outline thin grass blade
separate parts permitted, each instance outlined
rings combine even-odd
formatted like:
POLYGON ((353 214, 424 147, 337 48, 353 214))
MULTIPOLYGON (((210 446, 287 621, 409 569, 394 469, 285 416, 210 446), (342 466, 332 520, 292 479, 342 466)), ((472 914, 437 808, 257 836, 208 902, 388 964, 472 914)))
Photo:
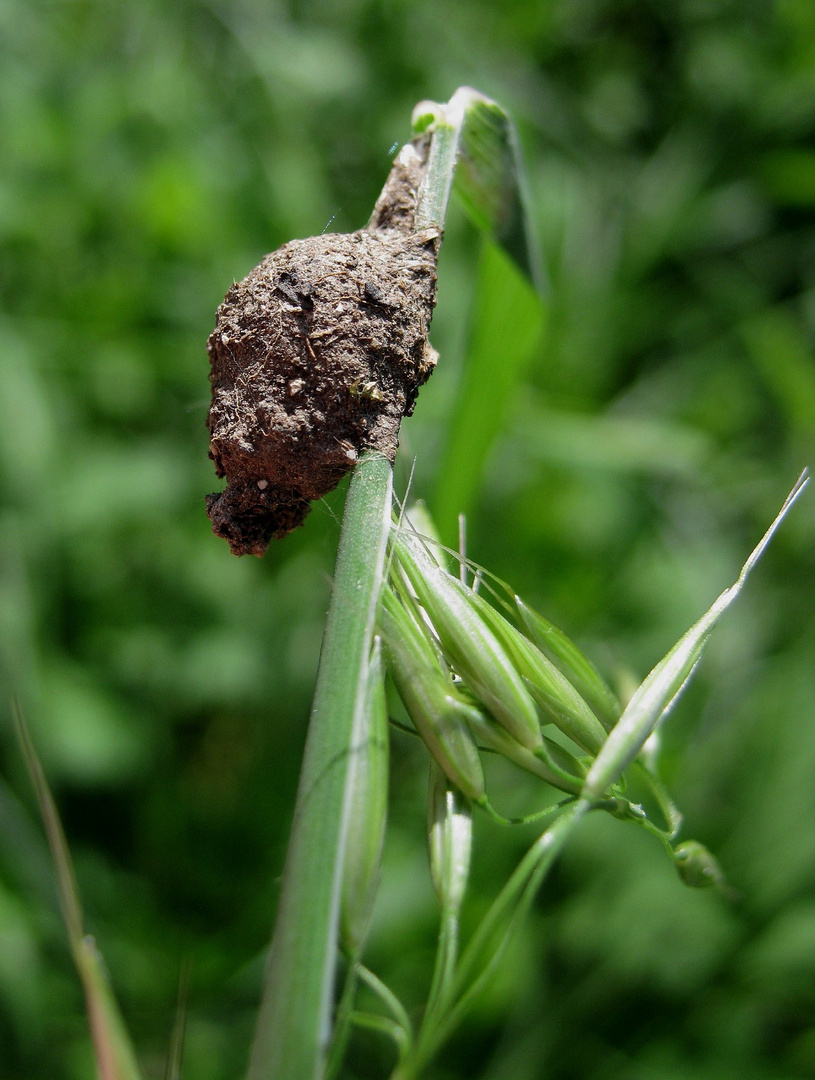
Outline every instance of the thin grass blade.
POLYGON ((22 713, 16 709, 17 733, 36 792, 57 877, 58 894, 72 954, 83 988, 96 1061, 101 1080, 142 1080, 134 1049, 109 983, 101 957, 92 938, 84 934, 81 905, 70 853, 55 803, 22 713))
POLYGON ((165 1070, 165 1080, 181 1080, 188 1008, 187 1003, 191 965, 188 959, 183 965, 180 974, 175 1018, 165 1070))

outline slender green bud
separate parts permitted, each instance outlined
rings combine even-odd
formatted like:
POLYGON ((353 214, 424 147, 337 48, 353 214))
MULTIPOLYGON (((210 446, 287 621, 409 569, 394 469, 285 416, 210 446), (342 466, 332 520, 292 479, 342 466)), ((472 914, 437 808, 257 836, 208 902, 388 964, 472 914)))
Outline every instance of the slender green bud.
POLYGON ((516 594, 515 604, 526 633, 533 642, 558 668, 588 704, 605 728, 609 730, 614 726, 622 710, 620 703, 605 681, 588 658, 583 653, 563 632, 528 606, 516 594))
POLYGON ((370 923, 378 882, 387 811, 389 741, 388 718, 384 687, 384 671, 379 640, 376 638, 368 672, 366 694, 355 719, 351 748, 348 819, 341 885, 340 918, 340 937, 343 948, 350 956, 356 956, 361 950, 370 923))
POLYGON ((428 795, 428 838, 431 878, 442 908, 452 913, 458 912, 464 899, 469 873, 472 842, 472 819, 469 801, 435 763, 432 763, 428 795))
POLYGON ((433 648, 425 633, 387 585, 383 591, 379 616, 379 623, 387 667, 413 724, 433 757, 446 775, 470 799, 478 803, 485 799, 485 779, 478 749, 467 722, 470 712, 478 712, 460 697, 448 675, 444 672, 433 648))
POLYGON ((526 637, 481 596, 472 593, 472 600, 485 622, 503 647, 548 721, 553 723, 568 737, 591 754, 596 754, 605 741, 606 731, 586 702, 559 669, 526 637))
POLYGON ((534 701, 506 651, 481 617, 473 601, 474 593, 436 563, 425 551, 421 541, 407 530, 396 530, 391 534, 395 553, 409 581, 432 624, 445 655, 452 667, 499 723, 523 745, 534 753, 542 744, 542 736, 534 701))
POLYGON ((721 888, 725 885, 724 875, 715 857, 706 847, 697 841, 689 840, 678 845, 674 850, 674 859, 677 870, 684 883, 692 887, 702 888, 715 886, 721 888))

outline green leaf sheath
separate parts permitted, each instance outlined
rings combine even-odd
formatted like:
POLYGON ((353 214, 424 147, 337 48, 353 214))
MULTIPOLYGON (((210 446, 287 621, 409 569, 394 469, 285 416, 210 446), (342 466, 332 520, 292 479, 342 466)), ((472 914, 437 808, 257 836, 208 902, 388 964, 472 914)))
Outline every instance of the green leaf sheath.
POLYGON ((370 663, 363 706, 357 713, 353 739, 352 772, 348 780, 351 803, 346 836, 346 851, 343 868, 341 898, 340 938, 343 949, 350 958, 360 955, 369 925, 377 890, 387 817, 389 754, 389 726, 385 693, 385 671, 382 659, 380 639, 376 637, 370 663))

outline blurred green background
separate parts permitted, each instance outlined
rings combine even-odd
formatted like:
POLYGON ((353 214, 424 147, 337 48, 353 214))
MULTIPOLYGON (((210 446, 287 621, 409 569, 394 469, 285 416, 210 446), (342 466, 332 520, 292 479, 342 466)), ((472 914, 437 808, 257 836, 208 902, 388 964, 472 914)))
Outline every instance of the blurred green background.
MULTIPOLYGON (((50 862, 10 721, 12 696, 22 703, 64 816, 90 927, 103 951, 149 1078, 162 1076, 182 964, 191 961, 185 1078, 211 1080, 242 1076, 281 871, 341 514, 342 491, 315 507, 304 528, 259 559, 237 559, 210 533, 202 498, 218 485, 207 457, 207 337, 225 289, 285 239, 363 225, 420 98, 447 99, 459 84, 472 84, 514 112, 528 163, 531 205, 549 278, 548 326, 524 365, 501 366, 519 345, 511 288, 491 262, 475 295, 480 240, 454 207, 442 256, 433 340, 443 359, 404 430, 398 488, 416 457, 415 494, 429 499, 448 528, 460 509, 469 513, 469 551, 577 639, 613 679, 640 678, 731 580, 815 449, 815 7, 811 0, 391 0, 138 0, 0 0, 0 754, 0 1077, 75 1080, 94 1075, 82 1005, 55 903, 50 862), (465 374, 474 313, 489 360, 469 384, 465 374), (465 406, 488 419, 481 432, 459 421, 465 406)), ((716 851, 739 900, 684 889, 656 843, 615 821, 589 821, 551 880, 506 967, 432 1076, 492 1080, 756 1080, 815 1076, 815 500, 804 497, 722 627, 665 734, 664 772, 686 814, 686 831, 716 851)), ((420 746, 395 736, 392 831, 369 963, 415 1007, 423 1000, 436 923, 424 848, 425 761, 420 746)), ((481 909, 533 835, 479 828, 472 910, 481 909)), ((382 1076, 391 1052, 373 1037, 353 1045, 348 1077, 382 1076)), ((542 797, 514 775, 495 771, 494 801, 505 808, 542 797)))

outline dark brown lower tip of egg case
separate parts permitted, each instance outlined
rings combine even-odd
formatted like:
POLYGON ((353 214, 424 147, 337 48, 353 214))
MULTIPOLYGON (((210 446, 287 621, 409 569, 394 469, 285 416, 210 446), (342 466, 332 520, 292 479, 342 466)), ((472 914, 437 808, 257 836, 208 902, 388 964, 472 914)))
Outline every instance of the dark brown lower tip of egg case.
POLYGON ((271 540, 281 538, 301 525, 310 510, 310 502, 306 499, 290 502, 268 502, 260 505, 250 489, 232 484, 221 494, 211 494, 206 497, 207 513, 212 522, 212 532, 227 540, 233 554, 262 556, 266 551, 271 540))

